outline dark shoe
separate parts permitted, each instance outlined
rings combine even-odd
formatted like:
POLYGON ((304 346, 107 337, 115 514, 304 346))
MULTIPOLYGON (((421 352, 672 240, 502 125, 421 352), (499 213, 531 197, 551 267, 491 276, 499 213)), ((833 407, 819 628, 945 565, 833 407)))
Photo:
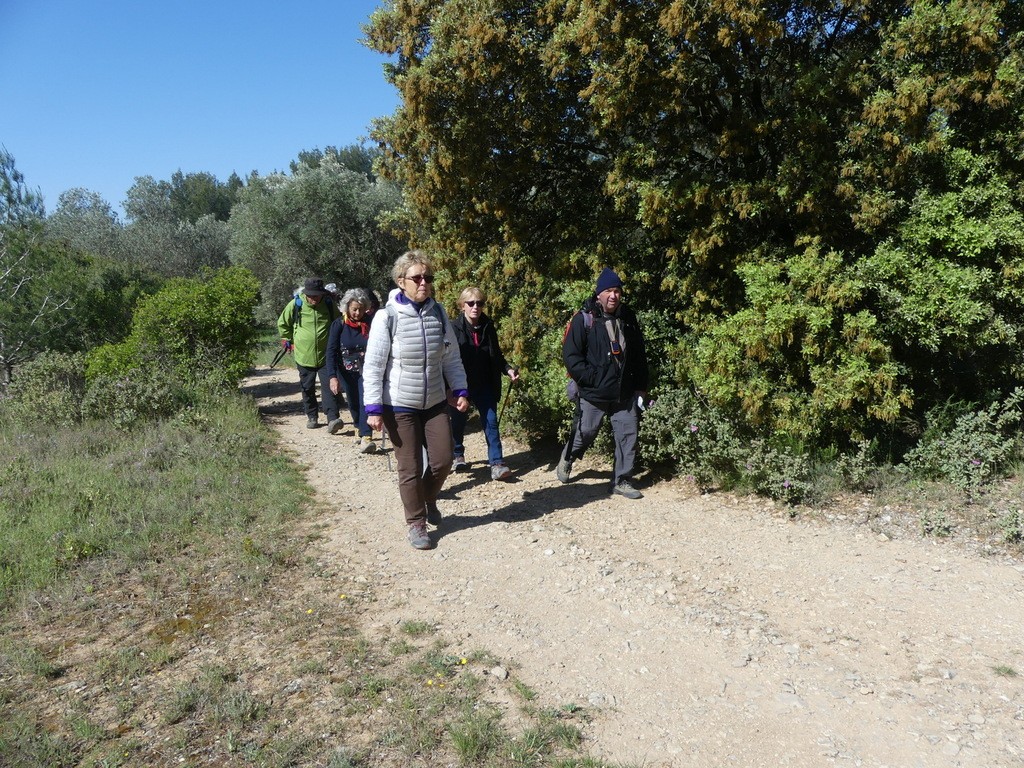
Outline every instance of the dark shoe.
POLYGON ((426 502, 427 518, 427 522, 436 527, 441 525, 442 520, 442 516, 437 506, 436 502, 426 502))
POLYGON ((328 424, 328 430, 331 435, 337 434, 343 427, 345 422, 340 418, 335 418, 337 419, 330 420, 328 424))
POLYGON ((611 488, 611 494, 617 494, 629 499, 638 499, 642 498, 642 494, 633 486, 629 480, 622 480, 611 488))
POLYGON ((453 458, 452 468, 452 472, 458 473, 467 470, 469 466, 463 455, 456 454, 453 458))
POLYGON ((408 537, 409 541, 413 548, 420 550, 424 550, 431 549, 433 545, 428 535, 425 524, 421 523, 417 523, 409 526, 408 537))
POLYGON ((512 474, 510 469, 504 464, 496 464, 491 466, 491 478, 495 481, 509 480, 512 474))
POLYGON ((556 474, 557 478, 561 483, 565 483, 569 482, 572 466, 572 461, 563 458, 559 460, 556 470, 556 474))
POLYGON ((319 424, 317 417, 309 417, 307 421, 307 429, 313 429, 317 428, 319 424))

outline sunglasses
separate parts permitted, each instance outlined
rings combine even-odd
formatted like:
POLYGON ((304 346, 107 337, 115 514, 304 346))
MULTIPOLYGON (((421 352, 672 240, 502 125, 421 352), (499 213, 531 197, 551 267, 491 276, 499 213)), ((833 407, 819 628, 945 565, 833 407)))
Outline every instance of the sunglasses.
POLYGON ((463 303, 467 306, 472 307, 484 307, 485 303, 483 300, 468 300, 463 303))
POLYGON ((409 275, 405 276, 405 279, 409 279, 413 281, 418 285, 422 282, 426 282, 428 284, 432 284, 434 281, 434 274, 418 274, 416 275, 409 275))

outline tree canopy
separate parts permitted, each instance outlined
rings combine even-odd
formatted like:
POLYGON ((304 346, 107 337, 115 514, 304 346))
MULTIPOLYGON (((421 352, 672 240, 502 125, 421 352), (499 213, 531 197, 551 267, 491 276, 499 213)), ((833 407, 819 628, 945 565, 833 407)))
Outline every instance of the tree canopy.
MULTIPOLYGON (((1024 293, 1020 231, 1024 94, 1021 5, 1007 0, 794 2, 605 0, 392 0, 374 14, 365 31, 368 46, 396 58, 387 75, 403 97, 396 114, 377 122, 373 135, 383 149, 381 172, 404 186, 409 237, 434 250, 455 279, 484 281, 516 326, 560 327, 566 309, 558 302, 567 279, 590 279, 602 263, 621 271, 634 304, 667 309, 676 340, 665 352, 674 363, 673 385, 691 386, 761 430, 826 441, 879 432, 947 397, 978 398, 1009 390, 1023 378, 1021 339, 1024 293)), ((522 343, 520 352, 540 366, 541 346, 522 343)))
POLYGON ((391 182, 373 180, 364 173, 350 169, 336 152, 301 156, 292 175, 280 174, 252 178, 241 192, 230 221, 232 263, 248 268, 259 279, 263 292, 260 316, 264 321, 276 317, 294 290, 306 277, 318 276, 343 288, 358 286, 380 289, 388 284, 388 268, 404 245, 386 229, 380 218, 401 204, 399 192, 391 182))

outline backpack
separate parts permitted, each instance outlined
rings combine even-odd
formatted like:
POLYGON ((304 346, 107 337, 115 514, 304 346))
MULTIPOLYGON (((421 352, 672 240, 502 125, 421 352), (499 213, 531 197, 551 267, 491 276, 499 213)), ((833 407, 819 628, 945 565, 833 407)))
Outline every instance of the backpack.
MULTIPOLYGON (((566 375, 568 379, 566 386, 566 393, 569 400, 576 403, 579 399, 579 391, 577 383, 570 375, 568 370, 566 370, 566 375)), ((594 322, 594 317, 592 312, 585 309, 581 309, 577 312, 583 316, 584 328, 588 333, 594 322)), ((563 345, 571 328, 572 321, 575 316, 574 314, 567 323, 563 335, 563 345)))
MULTIPOLYGON (((300 292, 296 291, 293 295, 293 300, 294 304, 292 320, 296 326, 301 326, 301 309, 303 305, 302 297, 300 292)), ((333 299, 330 294, 325 294, 324 301, 328 309, 328 314, 332 321, 337 318, 338 312, 334 306, 333 299)))

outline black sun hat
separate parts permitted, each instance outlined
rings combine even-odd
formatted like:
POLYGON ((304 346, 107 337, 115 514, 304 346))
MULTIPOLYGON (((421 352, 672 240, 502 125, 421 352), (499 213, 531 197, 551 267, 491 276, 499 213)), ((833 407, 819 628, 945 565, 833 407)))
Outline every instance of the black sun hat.
POLYGON ((322 279, 314 278, 310 278, 305 281, 303 292, 307 297, 318 297, 326 295, 328 293, 325 287, 322 279))

